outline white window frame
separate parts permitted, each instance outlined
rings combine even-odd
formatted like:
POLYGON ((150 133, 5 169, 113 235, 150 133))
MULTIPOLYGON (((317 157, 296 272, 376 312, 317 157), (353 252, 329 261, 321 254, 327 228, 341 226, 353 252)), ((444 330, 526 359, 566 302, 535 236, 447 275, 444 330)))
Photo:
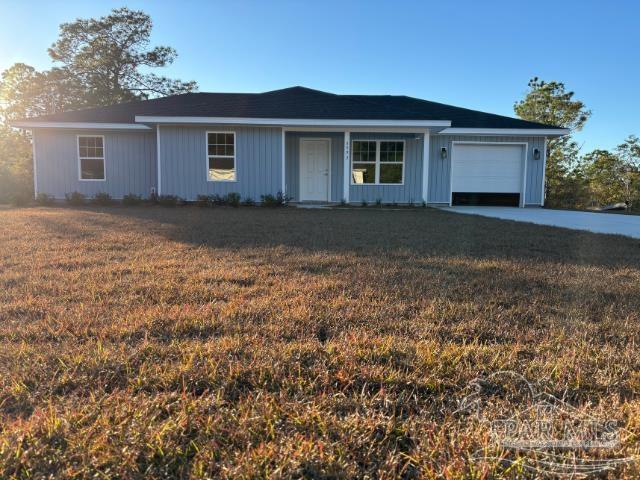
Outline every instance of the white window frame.
POLYGON ((406 165, 406 139, 373 139, 359 138, 351 140, 350 171, 350 186, 404 186, 406 165), (394 142, 403 144, 402 162, 381 162, 380 157, 381 151, 380 144, 383 142, 394 142), (375 183, 353 183, 353 168, 354 163, 374 164, 375 166, 375 183), (355 142, 374 142, 376 145, 375 158, 375 162, 367 161, 368 162, 356 161, 354 162, 354 150, 353 146, 355 142), (380 164, 402 164, 402 183, 380 183, 380 164))
POLYGON ((221 183, 236 183, 238 178, 237 151, 237 138, 236 131, 232 130, 225 131, 205 131, 205 142, 206 164, 206 178, 208 182, 221 183), (209 160, 211 157, 224 158, 233 158, 234 164, 234 178, 227 180, 221 180, 211 179, 209 176, 209 160), (208 155, 208 148, 209 144, 208 139, 209 134, 233 134, 233 139, 234 155, 208 155))
POLYGON ((106 153, 106 144, 104 135, 90 135, 76 135, 76 148, 78 164, 78 177, 79 181, 86 182, 102 182, 106 181, 107 174, 106 153), (103 157, 81 157, 80 152, 80 138, 102 138, 103 157), (81 161, 82 159, 97 160, 99 159, 103 161, 103 178, 99 179, 88 179, 82 178, 82 172, 81 161))

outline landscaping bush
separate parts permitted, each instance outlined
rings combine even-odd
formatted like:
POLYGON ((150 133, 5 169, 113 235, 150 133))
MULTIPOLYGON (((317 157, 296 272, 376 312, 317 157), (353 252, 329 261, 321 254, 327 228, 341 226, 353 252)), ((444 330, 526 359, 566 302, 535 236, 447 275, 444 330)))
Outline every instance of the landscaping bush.
POLYGON ((85 203, 86 199, 86 196, 79 192, 75 191, 70 193, 65 194, 65 198, 67 202, 71 205, 76 205, 74 206, 86 204, 85 203))
POLYGON ((241 197, 239 193, 233 192, 231 192, 226 195, 224 199, 225 203, 226 204, 235 208, 237 208, 240 204, 241 197))
POLYGON ((36 197, 36 203, 39 205, 43 206, 47 206, 53 204, 54 200, 52 196, 45 193, 38 193, 36 197))
POLYGON ((157 200, 158 204, 162 206, 169 207, 174 207, 183 202, 183 201, 180 197, 173 195, 159 195, 157 200))
POLYGON ((209 196, 209 201, 211 206, 221 206, 225 205, 226 201, 225 198, 217 194, 215 194, 209 196))
POLYGON ((279 207, 284 206, 287 202, 291 200, 291 197, 285 196, 280 190, 275 196, 270 194, 262 195, 261 200, 262 205, 268 207, 279 207))
POLYGON ((196 200, 195 203, 198 207, 207 207, 212 206, 210 196, 204 195, 198 195, 196 200))
POLYGON ((253 206, 255 205, 255 201, 253 198, 249 197, 248 197, 244 199, 245 200, 241 203, 245 206, 253 206))
POLYGON ((128 194, 123 197, 122 201, 123 205, 128 206, 133 206, 141 204, 143 201, 142 197, 138 195, 134 194, 128 194))
POLYGON ((93 204, 99 206, 108 206, 113 204, 113 200, 112 198, 108 193, 104 192, 99 192, 94 195, 92 202, 93 204))

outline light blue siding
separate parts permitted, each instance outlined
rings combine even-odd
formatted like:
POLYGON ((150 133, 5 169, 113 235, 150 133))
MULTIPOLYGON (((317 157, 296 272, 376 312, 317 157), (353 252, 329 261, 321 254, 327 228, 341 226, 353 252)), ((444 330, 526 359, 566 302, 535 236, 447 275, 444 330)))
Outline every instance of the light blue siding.
POLYGON ((156 140, 154 132, 46 130, 36 130, 34 134, 35 150, 37 165, 37 178, 38 192, 48 194, 60 199, 64 198, 65 194, 76 191, 91 197, 99 192, 106 192, 114 198, 121 198, 125 195, 132 193, 147 197, 156 186, 156 140), (105 167, 106 181, 79 181, 79 172, 77 138, 78 134, 83 135, 104 135, 105 167))
MULTIPOLYGON (((350 185, 349 196, 350 203, 359 203, 363 201, 373 203, 379 199, 385 203, 418 203, 422 201, 422 173, 423 139, 421 134, 378 133, 353 132, 350 140, 405 140, 405 172, 404 185, 350 185)), ((300 153, 300 138, 331 138, 331 193, 330 198, 332 202, 340 202, 345 196, 343 192, 344 166, 344 133, 328 132, 287 132, 286 137, 286 172, 287 194, 291 196, 294 201, 299 201, 300 153)))
POLYGON ((300 142, 302 138, 327 138, 331 140, 330 194, 330 201, 335 202, 340 202, 343 197, 343 181, 344 133, 302 132, 286 132, 286 191, 288 196, 294 201, 299 201, 300 165, 300 142))
POLYGON ((198 127, 162 126, 160 130, 161 193, 175 195, 188 200, 195 200, 199 194, 217 194, 222 195, 236 191, 244 198, 251 198, 258 201, 263 194, 275 194, 282 189, 282 145, 280 128, 256 127, 198 127), (236 133, 236 182, 215 182, 207 181, 208 165, 206 131, 227 131, 236 133))
POLYGON ((384 203, 420 203, 422 199, 422 180, 423 136, 418 134, 377 133, 373 134, 361 133, 352 133, 351 140, 379 140, 388 139, 392 140, 399 139, 405 140, 404 185, 350 185, 350 203, 359 203, 363 201, 372 203, 379 199, 384 203))
MULTIPOLYGON (((263 194, 275 194, 282 189, 282 132, 280 128, 262 127, 162 126, 160 131, 161 185, 162 193, 176 195, 188 200, 195 200, 198 195, 237 192, 244 198, 251 197, 258 202, 263 194), (237 179, 233 182, 207 182, 206 131, 236 131, 236 159, 237 179)), ((38 191, 62 199, 66 193, 78 191, 90 197, 99 192, 107 192, 114 198, 121 198, 130 192, 147 197, 157 185, 156 132, 45 130, 34 131, 38 191), (80 181, 78 177, 77 134, 88 135, 104 135, 106 181, 80 181)), ((543 137, 431 135, 428 186, 428 203, 449 203, 452 141, 492 142, 527 142, 525 205, 541 205, 543 193, 544 163, 543 158, 545 143, 543 137), (440 150, 444 145, 448 150, 448 158, 443 160, 440 156, 440 150), (537 161, 533 157, 534 147, 541 150, 541 158, 537 161)), ((379 199, 385 203, 418 203, 422 201, 422 175, 423 139, 421 134, 375 133, 353 132, 350 139, 404 139, 405 147, 404 185, 349 185, 350 202, 358 204, 363 201, 372 203, 379 199)), ((299 186, 300 138, 331 138, 331 202, 340 202, 344 196, 344 134, 340 132, 286 132, 285 182, 287 194, 295 201, 299 201, 299 186)))
POLYGON ((457 141, 490 142, 528 142, 526 161, 526 176, 525 205, 540 205, 542 201, 542 189, 544 174, 544 137, 520 137, 506 136, 494 137, 484 136, 480 137, 447 135, 431 135, 430 140, 430 154, 428 199, 429 203, 449 203, 451 194, 450 187, 451 183, 450 178, 452 142, 457 141), (541 155, 539 161, 533 158, 534 147, 540 149, 541 155), (442 159, 440 153, 442 147, 446 147, 448 152, 447 159, 442 159))

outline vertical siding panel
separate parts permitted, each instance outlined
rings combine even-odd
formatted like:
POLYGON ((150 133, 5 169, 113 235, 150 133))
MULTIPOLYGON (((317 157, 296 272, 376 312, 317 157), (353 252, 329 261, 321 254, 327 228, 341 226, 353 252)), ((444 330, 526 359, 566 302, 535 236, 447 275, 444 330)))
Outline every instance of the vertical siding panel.
POLYGON ((141 175, 137 172, 143 171, 149 172, 148 166, 155 162, 155 152, 142 149, 151 134, 144 132, 136 133, 105 131, 81 131, 53 130, 51 131, 39 131, 36 141, 36 154, 38 158, 38 183, 39 191, 50 194, 58 198, 64 198, 65 194, 74 191, 79 191, 89 196, 94 196, 97 192, 104 191, 116 199, 130 192, 146 196, 154 179, 149 174, 141 175), (105 143, 105 156, 106 182, 87 182, 78 180, 77 134, 90 135, 103 135, 105 143))
POLYGON ((450 197, 450 172, 453 141, 471 141, 480 143, 487 142, 528 142, 528 148, 526 152, 525 204, 539 204, 542 187, 542 170, 541 161, 533 160, 533 148, 539 148, 545 141, 540 137, 481 136, 483 137, 466 136, 435 135, 431 137, 429 184, 429 201, 435 203, 448 202, 450 197), (440 149, 444 146, 448 151, 448 158, 444 162, 440 157, 440 149))
POLYGON ((261 195, 267 193, 275 194, 280 188, 280 145, 281 133, 279 129, 263 127, 163 127, 162 139, 163 159, 163 193, 181 196, 189 200, 194 200, 198 194, 215 194, 224 195, 231 192, 237 192, 244 198, 251 197, 255 200, 259 200, 261 195), (206 172, 206 137, 205 131, 236 131, 236 156, 237 182, 208 182, 206 172))

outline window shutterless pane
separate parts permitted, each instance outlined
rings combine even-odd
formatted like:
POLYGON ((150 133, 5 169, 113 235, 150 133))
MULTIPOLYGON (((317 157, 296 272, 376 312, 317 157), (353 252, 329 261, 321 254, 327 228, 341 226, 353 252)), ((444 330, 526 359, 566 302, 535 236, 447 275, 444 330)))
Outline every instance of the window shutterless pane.
POLYGON ((209 180, 225 180, 227 181, 235 179, 235 159, 233 158, 209 157, 209 180))
POLYGON ((234 170, 234 163, 235 163, 233 158, 219 157, 209 157, 209 169, 223 169, 234 170))
POLYGON ((403 165, 399 163, 396 164, 388 163, 386 164, 380 164, 380 168, 379 181, 382 184, 398 184, 402 183, 402 173, 403 165))
POLYGON ((380 145, 381 145, 380 162, 402 162, 403 158, 404 142, 381 142, 380 145))
POLYGON ((375 183, 375 173, 376 165, 368 163, 354 163, 352 171, 352 180, 354 184, 370 184, 375 183))
POLYGON ((80 159, 81 171, 81 179, 104 179, 104 159, 80 159))
POLYGON ((78 137, 79 157, 89 157, 100 158, 104 156, 103 138, 99 137, 78 137))

